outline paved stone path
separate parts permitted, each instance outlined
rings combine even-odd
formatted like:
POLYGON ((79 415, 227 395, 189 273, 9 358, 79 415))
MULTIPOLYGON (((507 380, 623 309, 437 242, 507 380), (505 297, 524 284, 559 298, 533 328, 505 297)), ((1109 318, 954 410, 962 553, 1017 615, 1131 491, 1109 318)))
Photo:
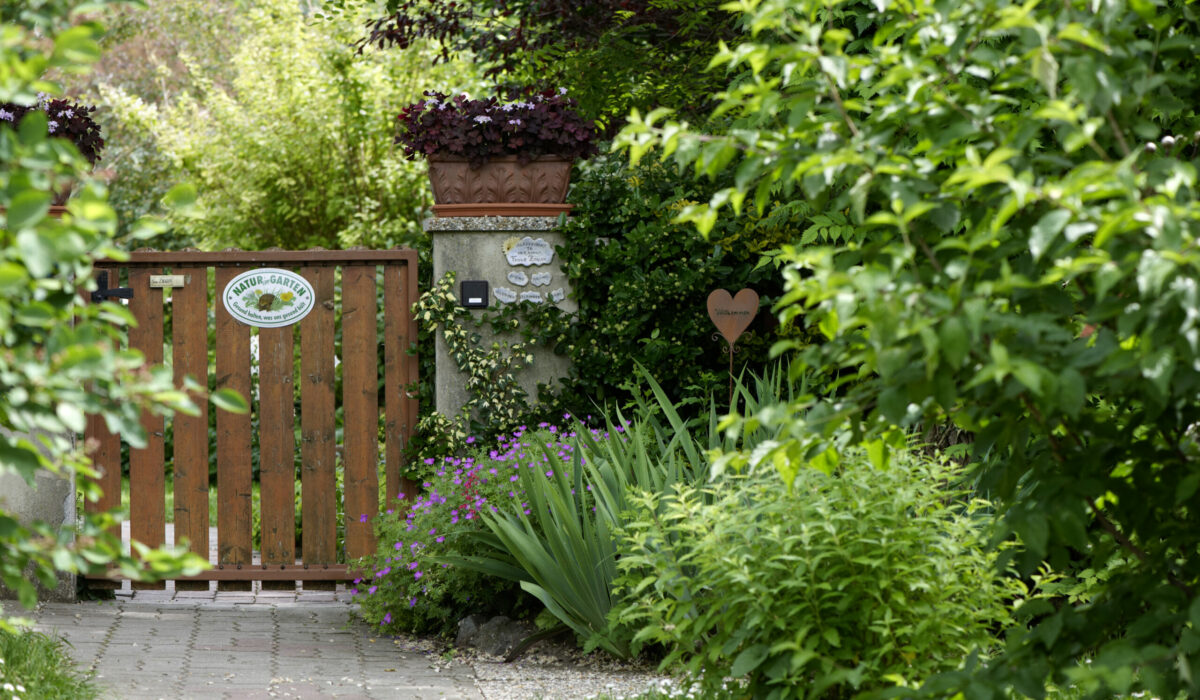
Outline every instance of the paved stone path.
POLYGON ((147 698, 402 698, 406 699, 451 698, 482 700, 471 666, 431 662, 437 657, 395 649, 390 639, 372 637, 370 628, 352 616, 352 607, 344 590, 324 592, 257 591, 252 593, 149 591, 121 591, 114 600, 43 604, 33 617, 39 630, 61 634, 71 645, 71 653, 82 669, 95 671, 95 682, 105 690, 106 698, 136 700, 147 698))

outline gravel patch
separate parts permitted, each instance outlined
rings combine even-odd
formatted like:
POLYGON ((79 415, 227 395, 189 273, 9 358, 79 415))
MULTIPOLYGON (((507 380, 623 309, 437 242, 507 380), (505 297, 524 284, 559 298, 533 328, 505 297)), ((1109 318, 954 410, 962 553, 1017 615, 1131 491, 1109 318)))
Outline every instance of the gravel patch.
POLYGON ((617 700, 636 697, 654 690, 664 695, 680 695, 675 681, 642 662, 616 660, 601 653, 583 654, 571 645, 548 641, 540 642, 513 663, 505 663, 503 659, 471 649, 454 649, 437 640, 403 636, 392 640, 399 650, 427 654, 433 668, 448 669, 452 666, 465 665, 474 669, 477 688, 486 700, 586 700, 594 698, 617 700))

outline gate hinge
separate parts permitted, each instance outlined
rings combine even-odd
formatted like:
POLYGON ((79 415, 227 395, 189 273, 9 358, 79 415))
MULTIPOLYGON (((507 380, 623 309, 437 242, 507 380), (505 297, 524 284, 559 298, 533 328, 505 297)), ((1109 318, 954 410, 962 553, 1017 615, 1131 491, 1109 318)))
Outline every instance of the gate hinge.
POLYGON ((129 299, 133 299, 133 288, 121 287, 109 288, 108 283, 108 271, 100 271, 97 275, 97 280, 98 290, 91 292, 91 302, 97 303, 111 297, 129 299))

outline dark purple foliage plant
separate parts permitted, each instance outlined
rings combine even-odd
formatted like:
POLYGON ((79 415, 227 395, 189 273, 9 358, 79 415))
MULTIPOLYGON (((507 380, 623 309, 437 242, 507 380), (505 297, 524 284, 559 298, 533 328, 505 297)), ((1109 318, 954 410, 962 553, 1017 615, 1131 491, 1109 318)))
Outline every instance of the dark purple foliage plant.
POLYGON ((73 142, 81 155, 94 165, 100 159, 100 153, 104 146, 100 125, 92 118, 91 113, 95 111, 95 107, 73 103, 66 99, 52 99, 42 93, 36 104, 27 106, 13 103, 0 103, 0 123, 6 122, 15 130, 28 114, 36 112, 43 113, 47 118, 49 136, 64 138, 73 142))
POLYGON ((574 100, 566 96, 565 88, 534 93, 525 98, 502 102, 495 98, 471 99, 464 95, 450 97, 438 92, 427 91, 423 99, 403 109, 397 118, 398 130, 396 140, 409 158, 465 157, 475 169, 496 156, 515 156, 523 164, 544 156, 573 160, 586 158, 597 153, 595 126, 580 115, 574 100))

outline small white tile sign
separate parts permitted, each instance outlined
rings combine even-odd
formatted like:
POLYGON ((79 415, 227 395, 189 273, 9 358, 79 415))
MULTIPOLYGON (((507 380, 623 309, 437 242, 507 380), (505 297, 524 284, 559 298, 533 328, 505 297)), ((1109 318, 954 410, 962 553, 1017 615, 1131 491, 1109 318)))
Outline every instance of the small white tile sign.
POLYGON ((559 288, 549 292, 549 296, 551 300, 555 303, 562 302, 565 298, 565 293, 563 288, 559 288))
POLYGON ((533 291, 525 291, 520 294, 520 301, 529 301, 537 303, 543 303, 544 300, 540 292, 533 291))
POLYGON ((531 278, 533 286, 544 286, 549 285, 552 279, 552 274, 549 272, 537 272, 532 274, 531 278))
POLYGON ((517 293, 510 289, 503 287, 496 287, 494 290, 494 294, 502 303, 512 303, 518 300, 517 293))
POLYGON ((549 264, 554 258, 554 249, 552 245, 542 238, 533 239, 527 236, 506 248, 505 255, 509 265, 517 265, 528 266, 549 264))
MULTIPOLYGON (((507 272, 507 280, 513 285, 522 287, 527 285, 529 281, 529 277, 525 272, 517 270, 507 272)), ((534 276, 535 284, 538 277, 536 273, 534 276)))

